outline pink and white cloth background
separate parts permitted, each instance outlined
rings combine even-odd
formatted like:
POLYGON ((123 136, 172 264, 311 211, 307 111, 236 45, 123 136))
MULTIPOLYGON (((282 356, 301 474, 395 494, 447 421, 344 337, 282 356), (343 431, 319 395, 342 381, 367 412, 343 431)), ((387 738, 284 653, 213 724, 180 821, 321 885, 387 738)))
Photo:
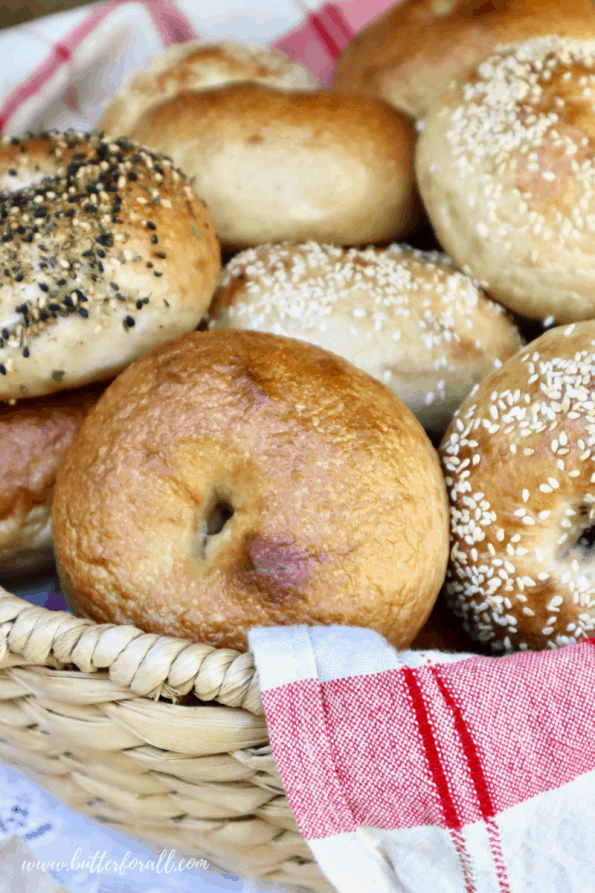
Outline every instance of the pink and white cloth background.
POLYGON ((554 651, 496 657, 396 650, 374 631, 337 626, 297 627, 253 629, 248 638, 256 662, 272 750, 296 821, 323 872, 340 893, 594 893, 595 887, 595 638, 554 651))
MULTIPOLYGON (((94 127, 109 96, 129 71, 163 47, 193 39, 202 34, 192 0, 110 0, 105 3, 88 7, 75 26, 61 35, 47 47, 37 46, 27 64, 28 74, 0 91, 0 133, 17 135, 29 129, 50 128, 65 129, 70 126, 86 129, 94 127)), ((300 0, 291 3, 266 0, 270 11, 279 10, 278 21, 298 19, 297 25, 269 42, 309 68, 322 84, 326 83, 339 52, 354 34, 391 4, 386 0, 355 0, 351 2, 324 3, 311 9, 300 0)), ((234 36, 234 18, 232 14, 227 35, 234 36)))

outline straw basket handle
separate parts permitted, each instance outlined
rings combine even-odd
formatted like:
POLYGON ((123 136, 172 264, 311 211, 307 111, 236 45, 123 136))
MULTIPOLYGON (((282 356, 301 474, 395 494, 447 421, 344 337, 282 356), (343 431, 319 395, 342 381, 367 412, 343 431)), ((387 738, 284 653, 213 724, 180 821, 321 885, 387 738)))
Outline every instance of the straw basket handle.
POLYGON ((59 668, 72 664, 86 673, 107 669, 111 681, 120 688, 128 688, 138 696, 167 698, 173 701, 191 693, 204 702, 215 700, 227 706, 243 708, 256 715, 263 715, 259 684, 252 654, 217 648, 172 637, 145 633, 133 626, 96 623, 88 619, 80 619, 64 611, 52 611, 30 604, 0 587, 0 668, 24 663, 59 668))

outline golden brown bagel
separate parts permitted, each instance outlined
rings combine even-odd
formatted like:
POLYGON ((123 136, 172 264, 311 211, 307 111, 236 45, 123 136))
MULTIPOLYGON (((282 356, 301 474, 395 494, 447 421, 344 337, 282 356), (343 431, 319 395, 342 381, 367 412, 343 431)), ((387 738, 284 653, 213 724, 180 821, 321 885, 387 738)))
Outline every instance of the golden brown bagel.
POLYGON ((14 408, 0 403, 0 576, 8 576, 20 571, 29 570, 50 560, 52 555, 51 510, 52 495, 57 470, 81 423, 104 389, 103 384, 41 398, 20 401, 14 408))
POLYGON ((435 232, 445 250, 459 267, 480 280, 492 297, 523 316, 538 320, 551 316, 560 324, 595 317, 595 118, 593 112, 595 93, 595 41, 570 40, 551 36, 505 47, 456 79, 431 108, 417 146, 416 169, 420 191, 435 232))
POLYGON ((445 594, 474 636, 496 650, 556 648, 592 636, 595 629, 595 402, 595 320, 548 330, 489 376, 465 399, 439 448, 451 504, 451 553, 445 594))
POLYGON ((281 89, 313 89, 319 85, 305 66, 290 60, 279 50, 230 38, 217 41, 208 41, 203 38, 169 46, 132 73, 114 95, 102 117, 98 127, 116 136, 124 136, 131 133, 137 121, 146 110, 184 91, 210 89, 229 83, 248 81, 266 84, 281 89))
POLYGON ((123 139, 113 142, 99 134, 77 134, 71 131, 3 141, 0 151, 0 176, 14 163, 21 183, 29 177, 40 179, 39 165, 54 168, 55 177, 0 197, 0 401, 41 395, 111 377, 120 369, 157 344, 195 328, 208 305, 220 271, 220 249, 208 212, 171 161, 123 139))
POLYGON ((582 39, 595 38, 595 7, 591 0, 448 0, 410 0, 392 6, 368 25, 347 44, 337 60, 333 76, 335 89, 353 89, 378 96, 415 117, 423 117, 436 96, 459 71, 493 52, 498 45, 551 34, 582 39))
POLYGON ((238 249, 268 242, 311 239, 348 245, 397 239, 415 225, 417 210, 413 171, 413 149, 416 138, 412 120, 380 100, 325 91, 282 91, 250 82, 197 92, 184 92, 148 110, 133 129, 133 138, 169 156, 194 181, 196 190, 205 199, 221 242, 227 249, 238 249))
POLYGON ((304 342, 263 333, 219 330, 192 333, 158 348, 131 365, 112 384, 83 424, 60 470, 54 498, 54 540, 61 583, 75 610, 101 622, 131 623, 149 632, 175 635, 221 647, 247 649, 247 631, 253 626, 300 623, 371 626, 399 648, 410 643, 428 616, 443 580, 448 553, 447 497, 437 457, 421 426, 403 403, 386 388, 339 357, 304 342))

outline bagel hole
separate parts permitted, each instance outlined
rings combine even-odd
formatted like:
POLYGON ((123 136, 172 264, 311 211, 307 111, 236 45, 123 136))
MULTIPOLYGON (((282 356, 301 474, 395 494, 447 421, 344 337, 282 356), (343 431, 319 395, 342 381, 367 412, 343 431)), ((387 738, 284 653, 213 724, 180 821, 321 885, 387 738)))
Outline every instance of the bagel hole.
POLYGON ((214 504, 207 515, 206 524, 206 532, 207 536, 215 536, 221 532, 234 513, 234 508, 227 499, 220 498, 214 504))
POLYGON ((583 550, 591 552, 595 546, 595 525, 592 525, 584 530, 583 531, 577 541, 577 546, 583 550))
POLYGON ((201 559, 206 560, 209 542, 223 532, 230 519, 233 517, 235 510, 229 499, 224 495, 218 493, 213 496, 200 520, 199 550, 201 559))

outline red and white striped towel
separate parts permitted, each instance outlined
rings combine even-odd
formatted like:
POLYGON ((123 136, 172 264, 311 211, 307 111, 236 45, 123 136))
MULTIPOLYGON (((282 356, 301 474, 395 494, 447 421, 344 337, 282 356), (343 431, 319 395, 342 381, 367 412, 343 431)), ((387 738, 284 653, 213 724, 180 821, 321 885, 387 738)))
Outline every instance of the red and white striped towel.
MULTIPOLYGON (((0 132, 16 135, 41 126, 62 129, 72 125, 77 129, 93 128, 99 119, 102 106, 117 87, 120 79, 154 53, 159 45, 166 47, 195 38, 201 29, 193 14, 192 0, 109 0, 104 3, 90 6, 76 26, 62 34, 45 55, 37 56, 43 49, 32 45, 27 61, 28 69, 22 80, 4 91, 0 83, 0 132)), ((345 0, 335 3, 312 3, 313 8, 298 24, 271 44, 306 66, 323 84, 327 81, 339 52, 354 34, 391 4, 389 0, 345 0)), ((34 29, 43 33, 43 19, 34 29)), ((281 19, 287 6, 285 2, 279 9, 281 19)), ((308 9, 300 0, 295 0, 299 8, 308 9)), ((23 35, 27 34, 29 27, 28 22, 22 28, 23 35)), ((233 37, 233 19, 228 32, 233 37)))
POLYGON ((432 652, 398 652, 374 631, 344 627, 298 627, 253 629, 248 639, 256 661, 272 749, 294 816, 322 871, 341 893, 592 893, 595 889, 595 639, 554 651, 516 654, 499 658, 432 652))

